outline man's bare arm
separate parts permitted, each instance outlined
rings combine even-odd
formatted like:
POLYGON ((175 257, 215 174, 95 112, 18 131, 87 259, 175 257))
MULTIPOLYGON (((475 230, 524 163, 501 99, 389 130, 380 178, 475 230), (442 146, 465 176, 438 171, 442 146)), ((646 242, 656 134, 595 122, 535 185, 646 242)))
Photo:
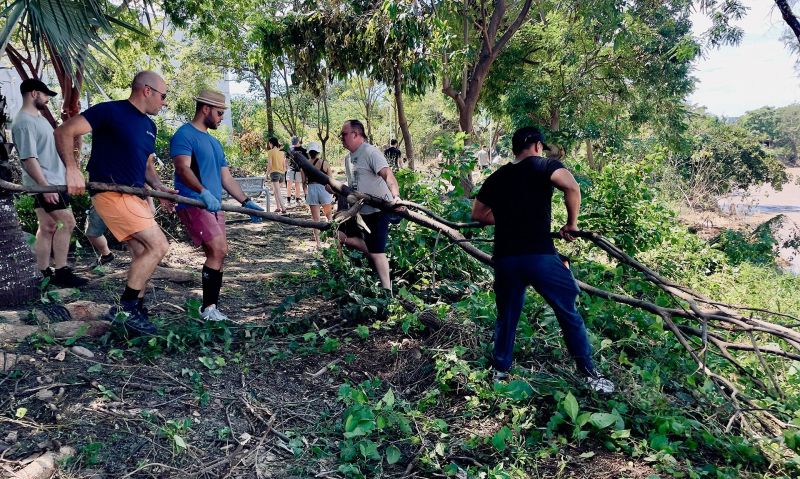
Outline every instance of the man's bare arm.
POLYGON ((477 199, 474 199, 471 215, 472 220, 477 221, 483 224, 488 225, 495 225, 495 219, 491 208, 477 199))
POLYGON ((74 152, 74 148, 76 144, 75 138, 80 137, 92 131, 92 128, 88 121, 80 114, 69 119, 55 129, 54 134, 55 138, 56 148, 62 161, 66 167, 66 178, 69 195, 79 195, 84 193, 85 189, 85 180, 81 172, 74 152))
POLYGON ((564 193, 564 201, 568 215, 567 223, 560 229, 560 235, 569 242, 575 239, 570 233, 578 230, 578 219, 581 202, 581 196, 580 187, 571 173, 566 168, 560 168, 551 175, 551 181, 553 185, 564 193))
POLYGON ((235 180, 230 172, 229 167, 223 167, 221 170, 221 180, 223 188, 235 199, 241 203, 246 199, 247 199, 247 195, 243 192, 239 183, 235 180))

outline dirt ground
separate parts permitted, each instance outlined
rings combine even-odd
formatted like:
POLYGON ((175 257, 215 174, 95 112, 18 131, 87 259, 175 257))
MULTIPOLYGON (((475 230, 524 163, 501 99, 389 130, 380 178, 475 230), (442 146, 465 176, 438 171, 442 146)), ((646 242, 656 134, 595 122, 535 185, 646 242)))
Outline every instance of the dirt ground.
MULTIPOLYGON (((208 327, 188 315, 187 299, 201 297, 199 274, 204 255, 181 238, 173 238, 163 266, 197 272, 189 284, 155 279, 147 293, 147 305, 163 329, 213 335, 203 346, 196 339, 186 347, 163 351, 138 338, 132 344, 113 334, 98 338, 80 338, 74 343, 92 352, 92 358, 73 353, 69 341, 49 341, 43 337, 1 350, 18 355, 18 365, 12 372, 0 373, 0 476, 10 476, 46 451, 57 451, 66 445, 74 449, 73 458, 60 462, 55 478, 196 477, 269 478, 342 477, 329 453, 337 451, 335 431, 345 406, 337 399, 338 386, 378 377, 401 394, 412 396, 431 383, 432 365, 421 339, 410 339, 397 332, 372 333, 365 341, 356 340, 352 325, 344 322, 335 304, 314 294, 308 271, 316 255, 310 231, 277 223, 251 224, 242 216, 230 215, 228 230, 230 250, 226 265, 220 307, 235 323, 208 327), (341 345, 334 354, 299 344, 294 335, 322 330, 338 339, 341 345)), ((530 477, 611 477, 646 478, 654 473, 651 467, 629 463, 626 457, 597 448, 593 454, 567 448, 542 463, 542 469, 530 477)), ((124 251, 110 267, 95 268, 89 253, 78 257, 75 270, 93 280, 76 298, 112 304, 125 284, 117 272, 125 269, 128 261, 124 251)), ((373 477, 427 477, 407 460, 373 473, 373 477)), ((307 208, 295 208, 289 215, 307 217, 307 208)))

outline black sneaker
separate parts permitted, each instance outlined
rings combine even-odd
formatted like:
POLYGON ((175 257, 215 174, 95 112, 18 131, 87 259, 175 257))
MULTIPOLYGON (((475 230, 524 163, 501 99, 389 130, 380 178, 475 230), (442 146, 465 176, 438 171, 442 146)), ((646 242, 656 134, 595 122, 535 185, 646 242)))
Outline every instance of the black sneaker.
POLYGON ((114 253, 110 253, 106 255, 101 255, 98 259, 97 264, 99 265, 103 265, 107 264, 111 262, 115 259, 114 253))
POLYGON ((66 266, 55 270, 55 272, 51 278, 50 284, 67 288, 75 288, 83 286, 89 282, 87 279, 76 276, 70 267, 66 266))
POLYGON ((156 335, 157 329, 149 320, 145 314, 136 306, 130 309, 123 308, 122 306, 112 306, 103 318, 115 325, 124 327, 127 332, 137 335, 146 336, 156 335))

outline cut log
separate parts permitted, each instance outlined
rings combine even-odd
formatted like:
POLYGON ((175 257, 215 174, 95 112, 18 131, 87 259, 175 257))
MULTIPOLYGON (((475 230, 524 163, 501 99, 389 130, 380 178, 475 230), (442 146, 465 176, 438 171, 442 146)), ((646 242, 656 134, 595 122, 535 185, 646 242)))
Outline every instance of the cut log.
POLYGON ((53 476, 56 471, 56 463, 76 454, 75 450, 68 446, 62 446, 58 452, 50 451, 46 452, 12 476, 13 479, 47 479, 53 476))
MULTIPOLYGON (((38 332, 48 333, 55 338, 62 339, 73 337, 81 333, 85 336, 96 337, 106 333, 110 328, 110 323, 101 319, 109 309, 109 305, 96 303, 89 301, 77 301, 63 306, 71 320, 52 323, 46 313, 36 309, 34 313, 39 325, 31 325, 14 322, 0 323, 0 343, 14 343, 19 342, 38 332)), ((7 318, 13 316, 10 312, 0 312, 0 316, 7 318)), ((20 317, 29 314, 28 312, 17 313, 20 317)))

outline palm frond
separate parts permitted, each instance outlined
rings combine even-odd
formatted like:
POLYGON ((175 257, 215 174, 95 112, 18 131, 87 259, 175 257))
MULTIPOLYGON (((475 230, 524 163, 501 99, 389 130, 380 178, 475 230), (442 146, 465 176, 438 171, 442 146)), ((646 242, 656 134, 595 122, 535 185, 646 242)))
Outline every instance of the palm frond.
POLYGON ((6 17, 6 24, 0 32, 0 44, 6 45, 17 25, 23 23, 29 31, 33 49, 38 51, 47 50, 62 64, 71 78, 76 78, 79 73, 90 75, 98 63, 96 55, 103 55, 116 60, 114 52, 108 45, 105 39, 113 35, 116 27, 124 28, 135 32, 142 33, 137 27, 106 14, 102 3, 97 0, 16 0, 0 13, 0 17, 6 17))

